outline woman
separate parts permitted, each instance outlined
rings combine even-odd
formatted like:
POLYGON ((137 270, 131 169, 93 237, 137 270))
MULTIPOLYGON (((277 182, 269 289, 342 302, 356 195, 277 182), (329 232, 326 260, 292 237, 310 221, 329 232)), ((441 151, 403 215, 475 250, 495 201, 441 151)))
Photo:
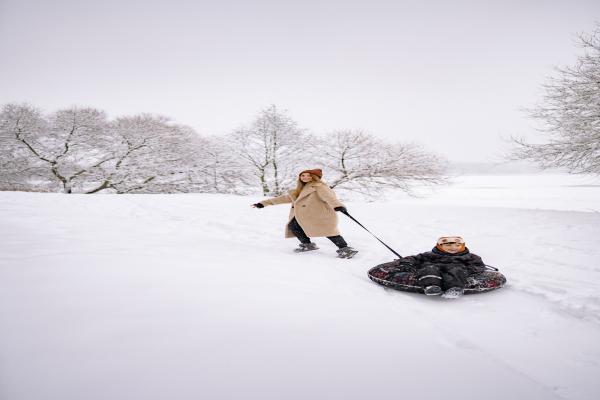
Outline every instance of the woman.
POLYGON ((346 242, 337 229, 337 216, 335 211, 347 212, 346 208, 337 198, 333 190, 321 181, 322 175, 322 169, 303 170, 299 175, 296 188, 283 195, 253 204, 252 207, 261 208, 270 205, 292 203, 288 221, 286 225, 286 238, 297 237, 301 242, 296 252, 305 252, 319 249, 315 243, 311 242, 310 237, 328 237, 338 248, 337 252, 339 258, 352 258, 358 251, 348 246, 346 242))

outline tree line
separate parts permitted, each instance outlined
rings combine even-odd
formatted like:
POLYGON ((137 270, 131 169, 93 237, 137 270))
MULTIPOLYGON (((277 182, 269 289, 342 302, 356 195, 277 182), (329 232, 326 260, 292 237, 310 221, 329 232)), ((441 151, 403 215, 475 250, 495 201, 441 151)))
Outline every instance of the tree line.
POLYGON ((352 191, 372 196, 387 188, 395 188, 410 192, 414 185, 433 185, 443 183, 446 160, 414 144, 387 142, 360 130, 341 130, 322 135, 312 134, 301 128, 288 112, 273 105, 263 110, 248 124, 223 136, 201 136, 190 127, 175 123, 165 117, 148 114, 120 117, 110 120, 104 112, 94 108, 74 107, 47 114, 28 104, 10 104, 3 105, 0 115, 0 190, 13 190, 76 193, 187 193, 192 192, 241 194, 261 192, 264 196, 281 194, 295 183, 299 169, 319 167, 325 170, 328 184, 336 189, 352 191))
MULTIPOLYGON (((0 190, 59 191, 66 193, 160 193, 197 192, 241 194, 259 192, 266 196, 280 194, 294 183, 300 169, 320 167, 325 170, 327 182, 334 188, 375 196, 383 189, 394 188, 409 192, 416 185, 434 185, 446 182, 444 159, 414 144, 387 142, 360 130, 341 130, 322 135, 314 135, 301 128, 287 113, 273 105, 261 111, 249 124, 223 136, 201 136, 189 127, 174 123, 166 117, 144 114, 108 119, 106 113, 94 108, 74 107, 46 114, 31 105, 10 103, 3 106, 0 112, 0 190)), ((600 174, 600 25, 592 34, 579 34, 578 45, 584 50, 573 66, 557 68, 557 74, 544 84, 544 95, 538 105, 528 111, 542 136, 540 143, 530 143, 519 137, 512 137, 513 151, 507 158, 533 161, 543 168, 563 168, 572 173, 600 174)))

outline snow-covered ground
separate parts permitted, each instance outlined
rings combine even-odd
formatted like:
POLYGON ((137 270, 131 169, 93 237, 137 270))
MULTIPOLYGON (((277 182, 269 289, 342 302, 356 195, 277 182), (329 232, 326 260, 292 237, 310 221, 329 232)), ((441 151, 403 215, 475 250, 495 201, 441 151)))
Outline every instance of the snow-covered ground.
POLYGON ((464 177, 430 197, 418 199, 393 194, 378 202, 347 201, 349 212, 398 251, 407 255, 429 250, 440 234, 463 234, 471 250, 502 270, 509 284, 499 291, 447 300, 386 289, 369 281, 365 272, 374 265, 393 259, 393 255, 352 221, 340 218, 342 234, 361 252, 352 260, 335 259, 334 247, 325 239, 317 239, 321 251, 297 255, 291 251, 296 242, 282 238, 287 205, 253 210, 249 205, 260 198, 213 195, 72 195, 0 192, 0 400, 267 399, 364 399, 378 398, 459 399, 598 399, 600 391, 600 185, 591 178, 541 175, 464 177))

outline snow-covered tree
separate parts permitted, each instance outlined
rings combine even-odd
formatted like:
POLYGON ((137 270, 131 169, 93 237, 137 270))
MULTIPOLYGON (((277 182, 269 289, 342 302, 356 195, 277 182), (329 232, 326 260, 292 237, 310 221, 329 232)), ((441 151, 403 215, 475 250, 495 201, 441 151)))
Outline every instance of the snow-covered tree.
POLYGON ((234 143, 234 148, 238 155, 243 159, 255 178, 259 182, 263 195, 276 195, 281 193, 295 181, 297 172, 301 167, 300 160, 306 144, 304 141, 305 133, 289 115, 286 111, 280 111, 274 104, 266 109, 261 111, 251 125, 237 130, 230 135, 228 140, 234 143))
POLYGON ((440 159, 413 145, 388 144, 360 131, 339 131, 322 138, 309 135, 285 112, 272 106, 262 111, 250 125, 223 137, 201 137, 191 128, 173 123, 166 117, 144 114, 121 117, 109 122, 104 112, 91 108, 74 107, 45 116, 42 112, 28 105, 7 104, 0 114, 0 190, 60 190, 66 193, 164 193, 185 192, 248 193, 259 188, 264 195, 276 195, 293 186, 301 169, 323 167, 326 172, 326 180, 332 187, 372 194, 384 188, 399 188, 408 192, 415 183, 443 183, 440 159))
POLYGON ((545 136, 542 143, 530 143, 520 138, 513 138, 516 148, 512 158, 534 161, 543 168, 563 167, 572 173, 587 173, 600 174, 600 25, 592 35, 585 34, 579 35, 579 43, 585 52, 576 61, 575 65, 557 69, 557 76, 550 78, 544 86, 545 93, 540 104, 529 111, 531 117, 539 123, 539 131, 545 136))
POLYGON ((74 108, 57 111, 46 120, 40 111, 28 105, 9 104, 3 107, 0 119, 1 123, 0 128, 2 139, 2 159, 4 163, 14 161, 17 168, 27 167, 31 171, 36 171, 45 177, 52 176, 60 185, 63 193, 72 193, 73 188, 84 175, 94 171, 114 158, 108 150, 110 143, 106 129, 108 124, 104 112, 91 108, 74 108))
POLYGON ((6 104, 0 113, 0 190, 35 190, 40 187, 31 181, 44 182, 51 187, 54 180, 46 167, 46 163, 38 158, 33 156, 31 151, 24 142, 32 141, 34 137, 38 137, 40 133, 47 131, 46 122, 42 115, 41 111, 27 104, 6 104))
POLYGON ((199 191, 213 193, 221 193, 242 194, 252 192, 253 180, 252 174, 248 170, 246 163, 236 153, 235 148, 235 144, 223 137, 217 136, 209 136, 196 139, 201 142, 197 147, 199 149, 196 155, 196 168, 194 169, 193 180, 199 191))
POLYGON ((415 185, 432 185, 441 184, 447 182, 444 172, 446 161, 439 156, 425 151, 419 146, 411 144, 390 144, 360 130, 340 130, 327 135, 320 140, 314 142, 317 149, 316 154, 321 155, 318 162, 327 172, 327 183, 333 188, 352 191, 368 195, 374 195, 386 188, 396 188, 411 194, 411 188, 415 185))
POLYGON ((143 114, 135 116, 118 118, 110 123, 103 112, 90 108, 74 108, 58 111, 46 117, 40 111, 28 105, 7 104, 0 114, 0 176, 0 188, 8 190, 40 190, 40 182, 50 186, 49 191, 58 186, 65 193, 94 193, 105 191, 120 193, 145 192, 188 192, 198 187, 196 181, 201 167, 197 159, 202 146, 199 137, 191 128, 174 124, 164 117, 143 114))
POLYGON ((198 135, 190 128, 172 123, 166 117, 147 114, 141 114, 133 116, 117 118, 110 126, 111 135, 113 139, 112 148, 113 162, 104 164, 94 177, 95 185, 87 188, 86 193, 95 193, 109 188, 117 193, 137 193, 188 192, 190 188, 190 178, 195 158, 194 138, 198 135))

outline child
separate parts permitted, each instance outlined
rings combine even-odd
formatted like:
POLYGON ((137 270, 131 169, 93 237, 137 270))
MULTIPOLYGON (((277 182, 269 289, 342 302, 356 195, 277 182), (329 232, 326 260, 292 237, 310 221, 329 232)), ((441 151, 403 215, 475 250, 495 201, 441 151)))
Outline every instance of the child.
POLYGON ((422 253, 412 256, 404 257, 395 262, 402 264, 408 264, 416 269, 416 275, 419 285, 424 288, 425 295, 439 295, 443 293, 442 298, 457 298, 463 295, 468 276, 480 273, 485 271, 485 265, 480 257, 472 253, 466 248, 464 238, 457 236, 446 236, 438 239, 436 246, 429 252, 422 253))

